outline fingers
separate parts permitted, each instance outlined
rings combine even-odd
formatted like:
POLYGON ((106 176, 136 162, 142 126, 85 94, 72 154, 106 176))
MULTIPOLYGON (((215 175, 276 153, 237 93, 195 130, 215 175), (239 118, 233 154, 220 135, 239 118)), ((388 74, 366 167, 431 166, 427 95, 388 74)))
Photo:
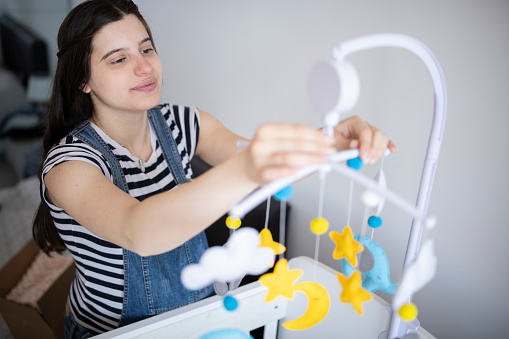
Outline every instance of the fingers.
POLYGON ((366 164, 372 164, 382 157, 387 147, 392 152, 396 152, 397 148, 387 135, 369 124, 356 115, 340 122, 336 128, 337 142, 338 147, 342 147, 346 142, 350 148, 358 148, 360 157, 366 164))
POLYGON ((247 150, 250 160, 252 168, 252 173, 258 182, 263 183, 293 174, 300 168, 307 165, 321 163, 325 162, 329 156, 336 152, 334 145, 334 139, 317 130, 302 125, 294 124, 266 124, 259 127, 247 150))
POLYGON ((248 171, 253 179, 262 184, 283 177, 294 174, 303 166, 326 162, 328 157, 337 151, 352 148, 358 148, 361 159, 367 164, 373 163, 382 157, 387 148, 392 152, 396 152, 397 148, 387 135, 355 115, 340 122, 335 129, 335 139, 318 130, 297 124, 267 124, 260 126, 246 151, 249 160, 248 171))
POLYGON ((260 150, 269 153, 279 153, 283 152, 294 153, 303 153, 325 155, 330 155, 335 151, 334 146, 335 141, 333 137, 328 136, 317 130, 302 125, 294 124, 267 124, 260 126, 253 140, 253 145, 260 148, 260 150))
POLYGON ((377 129, 371 126, 370 126, 364 130, 360 136, 359 141, 359 151, 361 159, 366 163, 371 164, 375 162, 383 156, 386 149, 389 143, 389 138, 383 133, 377 129))
POLYGON ((397 152, 398 150, 397 146, 391 141, 389 141, 389 145, 388 146, 389 150, 393 153, 397 152))
POLYGON ((256 132, 255 139, 265 139, 269 140, 271 139, 283 141, 295 141, 306 142, 330 145, 331 146, 335 143, 334 139, 318 130, 302 125, 296 124, 275 123, 271 124, 265 124, 260 126, 256 132))

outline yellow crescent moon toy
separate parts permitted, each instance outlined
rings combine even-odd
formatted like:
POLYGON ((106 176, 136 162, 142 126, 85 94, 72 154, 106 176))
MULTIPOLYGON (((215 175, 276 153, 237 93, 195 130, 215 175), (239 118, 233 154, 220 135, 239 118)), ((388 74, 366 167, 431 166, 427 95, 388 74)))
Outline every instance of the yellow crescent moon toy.
POLYGON ((321 285, 315 282, 301 282, 294 286, 294 291, 298 291, 304 293, 308 299, 308 306, 304 314, 300 317, 282 324, 284 327, 290 330, 302 330, 310 328, 314 326, 324 319, 329 310, 330 300, 327 290, 321 285))
POLYGON ((298 269, 292 270, 288 270, 288 263, 286 259, 281 259, 276 264, 273 273, 268 273, 259 278, 260 283, 268 288, 268 290, 265 301, 270 302, 280 295, 288 299, 292 299, 296 291, 304 293, 308 299, 308 307, 303 315, 296 319, 283 323, 284 327, 290 330, 303 330, 314 326, 324 319, 329 310, 330 300, 327 290, 321 285, 315 282, 302 282, 295 284, 294 283, 302 274, 302 270, 298 269))

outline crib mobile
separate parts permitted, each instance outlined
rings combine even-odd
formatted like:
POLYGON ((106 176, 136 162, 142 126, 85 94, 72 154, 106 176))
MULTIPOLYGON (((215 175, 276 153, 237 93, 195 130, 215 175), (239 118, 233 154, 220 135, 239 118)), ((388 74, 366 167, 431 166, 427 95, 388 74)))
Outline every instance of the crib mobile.
MULTIPOLYGON (((381 334, 380 338, 401 338, 419 326, 416 305, 411 301, 414 294, 432 280, 436 271, 436 259, 433 248, 433 240, 429 237, 421 244, 421 240, 436 223, 435 218, 426 215, 428 203, 442 139, 446 113, 446 88, 440 65, 430 50, 421 42, 411 37, 398 34, 374 34, 346 41, 333 50, 333 60, 320 62, 312 69, 308 84, 310 98, 314 106, 323 116, 323 132, 333 136, 334 126, 340 121, 341 113, 351 110, 356 104, 360 91, 360 82, 356 69, 344 59, 352 53, 378 47, 398 47, 411 51, 423 61, 427 68, 434 86, 434 117, 416 204, 412 205, 388 189, 383 169, 384 158, 379 163, 380 168, 375 178, 370 178, 359 171, 363 166, 358 150, 346 150, 331 156, 325 164, 307 166, 294 175, 269 183, 251 194, 230 210, 226 223, 231 235, 224 247, 212 247, 206 251, 198 264, 187 266, 182 273, 182 283, 189 289, 199 289, 213 282, 227 283, 235 288, 245 274, 259 275, 273 267, 273 272, 262 275, 258 281, 267 288, 265 302, 269 303, 279 296, 292 299, 296 292, 304 293, 309 299, 308 308, 302 316, 281 324, 289 330, 303 330, 316 325, 327 315, 330 303, 338 301, 336 296, 331 297, 323 286, 316 282, 310 281, 295 283, 302 273, 300 269, 290 270, 283 254, 286 250, 285 245, 274 241, 265 221, 265 228, 259 233, 252 228, 245 227, 238 229, 244 216, 267 198, 267 220, 271 195, 281 202, 280 238, 285 239, 286 202, 291 198, 293 191, 291 184, 317 171, 320 181, 320 194, 317 217, 310 222, 310 231, 316 235, 315 261, 318 261, 318 250, 321 239, 329 230, 329 223, 322 215, 325 181, 328 174, 335 172, 351 179, 347 219, 346 225, 341 232, 331 231, 327 234, 336 246, 332 254, 333 258, 341 261, 342 273, 337 273, 338 284, 342 286, 340 301, 351 304, 356 312, 363 314, 362 304, 371 300, 373 291, 380 290, 394 295, 391 307, 392 313, 388 331, 381 334), (383 248, 373 240, 374 231, 383 225, 380 215, 387 199, 414 218, 413 219, 400 283, 391 283, 389 262, 383 248), (352 190, 354 182, 366 188, 360 196, 366 210, 360 234, 353 235, 350 226, 350 217, 352 205, 352 190), (275 254, 280 257, 274 266, 275 254)), ((224 299, 225 309, 233 311, 238 305, 234 297, 226 295, 224 299)), ((250 336, 231 329, 228 338, 245 338, 250 336)), ((213 338, 226 335, 224 331, 213 331, 201 338, 213 338)), ((391 154, 387 149, 385 156, 391 154)))

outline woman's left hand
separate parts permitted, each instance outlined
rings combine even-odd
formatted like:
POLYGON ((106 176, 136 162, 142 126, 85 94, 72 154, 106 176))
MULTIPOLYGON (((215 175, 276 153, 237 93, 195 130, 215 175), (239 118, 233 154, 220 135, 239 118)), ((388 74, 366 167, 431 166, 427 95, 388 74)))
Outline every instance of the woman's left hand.
POLYGON ((382 157, 387 148, 392 152, 396 152, 397 148, 393 142, 389 139, 387 135, 363 120, 358 116, 353 116, 341 121, 335 128, 336 147, 341 150, 358 148, 360 157, 364 163, 371 164, 375 162, 382 157))

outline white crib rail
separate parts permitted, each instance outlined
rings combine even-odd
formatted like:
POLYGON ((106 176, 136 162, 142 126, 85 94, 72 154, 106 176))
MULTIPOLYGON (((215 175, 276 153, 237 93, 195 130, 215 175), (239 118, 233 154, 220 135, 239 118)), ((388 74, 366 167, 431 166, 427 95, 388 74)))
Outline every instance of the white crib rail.
MULTIPOLYGON (((300 317, 308 307, 308 299, 301 293, 297 293, 293 299, 278 297, 269 303, 264 302, 268 288, 260 285, 258 281, 242 286, 229 294, 238 300, 238 307, 234 312, 227 311, 223 305, 223 297, 215 296, 202 300, 193 304, 140 321, 94 337, 98 339, 163 338, 179 339, 184 338, 196 339, 212 331, 223 329, 234 329, 247 332, 264 326, 264 339, 349 338, 377 338, 380 333, 386 329, 391 316, 387 309, 388 303, 374 294, 372 300, 364 304, 364 315, 360 317, 350 304, 343 303, 338 299, 342 288, 337 282, 336 271, 331 268, 306 257, 298 257, 290 260, 288 264, 290 269, 303 269, 303 274, 297 281, 315 281, 321 284, 327 289, 331 301, 329 312, 325 318, 315 326, 305 330, 293 331, 286 329, 278 324, 300 317)), ((416 339, 436 339, 424 329, 420 328, 412 333, 416 339)))

